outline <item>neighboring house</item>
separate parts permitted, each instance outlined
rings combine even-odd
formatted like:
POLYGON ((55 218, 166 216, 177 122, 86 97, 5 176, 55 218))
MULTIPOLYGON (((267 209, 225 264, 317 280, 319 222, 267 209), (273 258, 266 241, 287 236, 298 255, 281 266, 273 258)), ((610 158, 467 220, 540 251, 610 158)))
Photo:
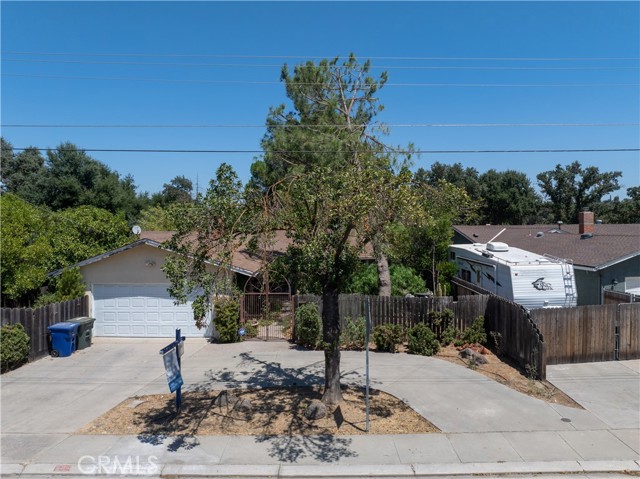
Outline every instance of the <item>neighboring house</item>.
MULTIPOLYGON (((205 330, 197 330, 190 304, 176 305, 167 290, 169 282, 162 269, 167 257, 173 253, 161 245, 173 236, 172 231, 150 231, 140 233, 139 240, 70 266, 79 268, 86 283, 90 300, 90 316, 95 318, 94 336, 135 337, 175 337, 175 328, 180 328, 183 335, 190 337, 211 336, 214 330, 209 317, 209 327, 205 330)), ((236 283, 242 287, 248 279, 262 268, 262 255, 251 253, 245 248, 234 253, 230 269, 236 276, 236 283)), ((268 259, 285 251, 290 242, 283 232, 277 232, 270 247, 268 259)), ((49 274, 58 275, 62 269, 49 274)))
POLYGON ((581 211, 579 224, 535 225, 484 225, 474 226, 460 225, 454 226, 453 244, 485 243, 497 241, 541 255, 550 255, 572 262, 574 266, 578 305, 602 304, 603 288, 624 292, 637 292, 640 288, 640 224, 606 224, 594 223, 594 213, 581 211))

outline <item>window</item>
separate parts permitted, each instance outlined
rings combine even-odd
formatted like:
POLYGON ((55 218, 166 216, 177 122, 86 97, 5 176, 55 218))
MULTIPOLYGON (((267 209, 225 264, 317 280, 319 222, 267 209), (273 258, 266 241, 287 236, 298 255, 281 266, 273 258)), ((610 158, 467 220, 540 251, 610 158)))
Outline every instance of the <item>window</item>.
POLYGON ((469 282, 471 282, 471 272, 467 270, 461 270, 461 278, 466 281, 469 282))
POLYGON ((456 253, 453 251, 451 251, 450 254, 450 259, 451 261, 455 261, 456 257, 456 253))

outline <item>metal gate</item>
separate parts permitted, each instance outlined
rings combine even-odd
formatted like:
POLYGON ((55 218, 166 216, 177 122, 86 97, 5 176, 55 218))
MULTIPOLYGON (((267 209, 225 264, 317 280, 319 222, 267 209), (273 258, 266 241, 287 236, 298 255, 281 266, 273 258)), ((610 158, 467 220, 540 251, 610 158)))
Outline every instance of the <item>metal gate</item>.
POLYGON ((271 289, 268 280, 257 273, 245 284, 245 293, 241 296, 240 307, 240 320, 247 339, 252 339, 268 341, 275 340, 290 340, 292 337, 294 317, 294 311, 290 287, 286 280, 271 289))

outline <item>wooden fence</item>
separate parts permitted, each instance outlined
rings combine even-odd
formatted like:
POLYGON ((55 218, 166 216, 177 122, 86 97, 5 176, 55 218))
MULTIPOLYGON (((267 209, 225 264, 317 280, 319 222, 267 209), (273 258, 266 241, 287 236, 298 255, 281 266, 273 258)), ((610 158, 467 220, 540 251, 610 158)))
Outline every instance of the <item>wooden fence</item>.
MULTIPOLYGON (((350 319, 364 318, 365 314, 365 304, 368 299, 370 307, 372 324, 372 328, 384 324, 398 324, 407 329, 422 322, 433 326, 433 316, 429 313, 441 311, 448 308, 454 312, 454 320, 449 324, 463 331, 472 324, 473 320, 484 313, 488 297, 478 296, 471 296, 461 297, 458 301, 454 301, 452 297, 387 297, 344 294, 339 296, 339 311, 341 322, 341 327, 344 328, 350 319)), ((294 299, 294 307, 306 303, 313 302, 317 304, 321 314, 322 306, 320 297, 312 295, 296 295, 294 299)))
MULTIPOLYGON (((568 308, 544 308, 527 311, 518 306, 514 309, 499 312, 502 319, 509 318, 522 322, 521 316, 534 322, 544 341, 545 357, 541 364, 557 364, 632 359, 640 358, 640 303, 634 302, 634 298, 628 294, 606 291, 604 297, 614 304, 597 305, 568 308)), ((467 294, 474 291, 473 286, 457 278, 454 281, 459 290, 467 294)), ((488 331, 498 331, 497 326, 489 321, 486 325, 488 331)), ((520 356, 530 354, 526 348, 517 354, 520 356)), ((488 318, 495 314, 488 311, 484 317, 488 318)), ((515 334, 516 341, 521 341, 520 333, 515 334)))
MULTIPOLYGON (((496 336, 495 340, 500 353, 514 361, 529 375, 542 379, 546 379, 546 360, 547 356, 545 338, 544 334, 531 319, 526 309, 519 305, 503 298, 494 295, 490 295, 487 302, 487 306, 484 313, 485 319, 485 331, 496 336)), ((489 341, 493 341, 490 336, 489 341)))
MULTIPOLYGON (((350 318, 364 317, 365 300, 370 300, 372 327, 384 324, 399 324, 408 329, 421 321, 426 324, 438 335, 442 332, 443 324, 434 324, 433 316, 428 313, 448 308, 454 312, 454 319, 450 324, 462 331, 468 328, 478 316, 485 316, 485 329, 488 333, 495 332, 500 334, 501 352, 519 364, 524 369, 528 368, 532 374, 544 379, 546 374, 545 347, 543 336, 522 307, 494 295, 460 295, 456 301, 451 297, 424 297, 418 298, 341 295, 339 299, 339 309, 342 329, 350 318)), ((304 303, 315 302, 321 311, 322 305, 319 297, 311 295, 300 295, 293 298, 295 307, 304 303)))
POLYGON ((49 354, 48 330, 47 327, 53 324, 77 317, 87 316, 89 313, 89 304, 88 297, 86 297, 59 303, 53 303, 43 307, 35 309, 27 308, 0 308, 0 315, 1 325, 21 323, 24 327, 26 332, 30 339, 30 344, 29 361, 33 361, 49 354))
POLYGON ((640 295, 615 291, 608 290, 604 290, 603 296, 603 300, 604 304, 610 304, 633 303, 640 303, 640 295))
POLYGON ((615 336, 618 305, 593 305, 570 308, 559 308, 537 309, 531 310, 531 318, 538 326, 547 341, 547 365, 601 361, 615 360, 615 336))
POLYGON ((623 360, 640 359, 640 304, 635 304, 622 304, 618 305, 618 312, 617 348, 618 357, 615 359, 623 360))

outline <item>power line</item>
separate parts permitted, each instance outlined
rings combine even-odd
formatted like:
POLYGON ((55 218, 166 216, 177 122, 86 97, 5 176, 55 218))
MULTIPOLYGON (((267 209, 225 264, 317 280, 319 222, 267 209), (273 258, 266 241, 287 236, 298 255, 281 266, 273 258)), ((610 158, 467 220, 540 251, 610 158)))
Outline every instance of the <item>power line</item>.
MULTIPOLYGON (((518 149, 500 150, 501 149, 490 150, 391 150, 392 152, 400 154, 462 154, 493 153, 574 153, 597 152, 633 152, 640 151, 640 148, 604 148, 602 149, 518 149)), ((265 153, 264 150, 249 150, 231 149, 227 150, 199 149, 118 149, 84 148, 68 149, 29 147, 14 147, 13 150, 18 151, 24 151, 29 149, 40 151, 72 151, 95 152, 143 153, 177 153, 198 154, 203 153, 234 154, 238 153, 245 154, 258 154, 265 153)), ((325 154, 336 153, 346 153, 350 150, 336 151, 308 150, 277 150, 272 153, 294 153, 298 154, 321 153, 325 154)))
MULTIPOLYGON (((59 56, 100 57, 155 57, 178 58, 229 58, 252 59, 331 59, 336 58, 348 60, 349 56, 326 55, 322 56, 314 55, 244 55, 222 54, 168 54, 146 53, 92 53, 68 52, 2 51, 2 54, 23 55, 59 56)), ((406 61, 518 61, 634 61, 640 60, 638 57, 512 57, 432 57, 404 56, 374 56, 360 55, 358 58, 406 61)))
MULTIPOLYGON (((123 81, 150 82, 187 83, 214 84, 236 84, 259 85, 281 85, 282 81, 262 81, 240 80, 215 80, 193 79, 170 79, 148 78, 116 77, 88 77, 56 75, 23 74, 5 73, 1 76, 56 79, 73 80, 123 81)), ((484 84, 444 83, 385 83, 384 86, 407 87, 478 87, 483 88, 487 87, 500 88, 508 87, 523 88, 554 87, 638 87, 640 84, 634 83, 613 83, 591 84, 484 84)), ((331 86, 330 84, 310 82, 306 83, 300 82, 296 85, 327 86, 331 86)))
MULTIPOLYGON (((124 65, 147 66, 195 67, 207 67, 226 68, 230 67, 253 68, 281 68, 282 64, 228 63, 186 63, 164 62, 143 62, 121 61, 93 61, 71 60, 15 59, 3 59, 4 62, 23 63, 71 64, 90 65, 124 65)), ((371 66, 371 69, 392 69, 415 70, 492 70, 559 71, 588 70, 638 70, 640 67, 636 66, 609 66, 587 67, 504 67, 482 66, 427 66, 405 65, 386 65, 384 66, 371 66)), ((303 64, 296 67, 298 68, 305 67, 303 64)))
MULTIPOLYGON (((174 129, 235 129, 268 128, 263 124, 133 124, 1 124, 1 128, 75 128, 118 129, 123 128, 174 129)), ((399 123, 393 124, 350 125, 354 128, 382 127, 405 128, 455 128, 514 127, 625 127, 640 126, 640 123, 462 123, 458 124, 448 123, 399 123)), ((279 125, 268 125, 269 128, 299 129, 336 128, 346 128, 346 124, 324 124, 316 125, 294 124, 283 124, 279 125)))

